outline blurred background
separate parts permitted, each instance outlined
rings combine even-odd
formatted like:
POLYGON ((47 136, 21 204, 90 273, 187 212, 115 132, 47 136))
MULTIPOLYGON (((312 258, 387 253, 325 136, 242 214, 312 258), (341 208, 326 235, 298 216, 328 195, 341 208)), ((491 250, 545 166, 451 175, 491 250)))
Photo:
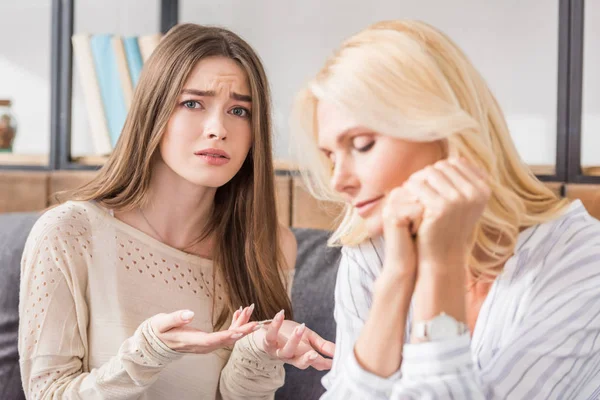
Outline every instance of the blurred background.
MULTIPOLYGON (((97 83, 102 96, 94 101, 86 87, 94 86, 87 73, 115 61, 115 56, 95 52, 94 39, 108 39, 108 52, 112 49, 111 38, 121 38, 123 43, 139 40, 140 55, 144 51, 142 41, 154 37, 179 21, 223 26, 241 35, 255 48, 265 64, 273 93, 276 159, 285 160, 289 156, 288 119, 295 94, 345 38, 379 20, 407 18, 423 20, 443 30, 463 49, 488 82, 504 110, 513 137, 522 157, 538 175, 557 181, 594 181, 600 161, 600 55, 596 50, 600 43, 600 2, 588 0, 514 0, 492 1, 470 0, 373 0, 369 1, 337 0, 320 1, 231 0, 209 1, 187 0, 0 0, 0 110, 0 115, 11 113, 17 131, 11 149, 0 150, 0 168, 38 167, 44 169, 93 169, 102 164, 107 148, 99 144, 96 117, 111 120, 111 107, 102 108, 101 103, 106 100, 103 86, 122 85, 118 80, 97 83), (78 48, 73 47, 72 35, 87 41, 78 48), (95 56, 108 58, 99 61, 95 56)), ((130 71, 131 85, 135 86, 134 71, 130 71)), ((133 66, 126 46, 125 59, 133 66)))

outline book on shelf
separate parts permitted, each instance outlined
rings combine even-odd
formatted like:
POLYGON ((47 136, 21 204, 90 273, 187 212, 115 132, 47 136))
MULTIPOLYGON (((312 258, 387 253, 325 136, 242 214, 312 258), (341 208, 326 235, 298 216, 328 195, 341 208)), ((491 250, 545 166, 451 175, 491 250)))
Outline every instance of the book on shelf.
POLYGON ((124 41, 120 36, 114 36, 112 39, 112 43, 115 56, 121 85, 126 108, 127 112, 129 110, 132 102, 134 85, 129 70, 129 64, 127 59, 124 41))
POLYGON ((112 45, 112 35, 103 34, 101 35, 93 35, 90 40, 98 82, 100 87, 100 92, 105 112, 112 147, 114 148, 118 139, 125 121, 127 113, 124 96, 118 70, 117 61, 112 45))
POLYGON ((103 156, 111 153, 121 133, 128 112, 131 106, 134 91, 139 79, 144 63, 150 56, 162 38, 162 34, 155 34, 140 36, 123 37, 109 34, 77 34, 72 37, 72 42, 75 62, 82 85, 95 155, 103 156))
POLYGON ((112 151, 112 147, 102 101, 94 64, 90 41, 90 35, 84 34, 80 34, 72 36, 72 41, 75 61, 82 85, 85 102, 92 135, 92 143, 97 154, 108 154, 112 151))
POLYGON ((138 41, 136 37, 128 37, 123 39, 127 61, 129 67, 130 77, 134 87, 137 85, 141 72, 143 64, 143 61, 138 41))

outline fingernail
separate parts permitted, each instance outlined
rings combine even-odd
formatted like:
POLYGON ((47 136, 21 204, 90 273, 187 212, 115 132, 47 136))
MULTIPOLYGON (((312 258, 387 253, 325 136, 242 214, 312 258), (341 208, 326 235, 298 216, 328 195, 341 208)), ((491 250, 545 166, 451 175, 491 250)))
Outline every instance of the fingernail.
POLYGON ((318 356, 319 355, 315 353, 311 353, 309 356, 309 360, 315 360, 318 356))
POLYGON ((181 316, 181 319, 185 321, 188 321, 192 319, 194 315, 194 312, 190 311, 183 311, 180 316, 181 316))
POLYGON ((253 302, 249 308, 249 312, 251 313, 253 312, 255 308, 255 304, 253 302))
POLYGON ((283 310, 282 310, 276 315, 275 319, 276 318, 278 322, 279 322, 283 320, 285 315, 285 311, 283 310))
POLYGON ((303 335, 303 334, 305 330, 305 325, 304 323, 302 324, 296 328, 296 334, 299 336, 303 335))
POLYGON ((243 310, 243 306, 240 306, 239 310, 237 311, 241 312, 243 310))
POLYGON ((244 335, 241 333, 235 333, 230 336, 233 339, 239 339, 244 335))

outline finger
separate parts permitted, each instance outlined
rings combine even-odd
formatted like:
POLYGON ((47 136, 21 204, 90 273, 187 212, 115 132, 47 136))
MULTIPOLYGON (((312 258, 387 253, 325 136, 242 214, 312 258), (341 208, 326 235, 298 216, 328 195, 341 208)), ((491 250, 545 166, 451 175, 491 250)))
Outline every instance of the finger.
POLYGON ((304 323, 295 328, 292 335, 288 339, 286 343, 283 348, 279 349, 277 352, 278 357, 285 360, 294 358, 295 353, 298 346, 303 336, 306 328, 304 323))
POLYGON ((322 371, 326 370, 330 370, 332 367, 332 359, 325 358, 319 355, 313 360, 312 361, 311 366, 317 370, 322 371))
POLYGON ((422 214, 423 209, 417 198, 413 196, 410 192, 403 188, 396 188, 390 192, 383 210, 383 217, 384 221, 397 226, 410 226, 412 222, 422 214))
POLYGON ((281 326, 282 326, 285 315, 285 311, 281 310, 274 318, 272 323, 268 326, 267 332, 264 339, 265 343, 265 347, 269 349, 277 349, 277 340, 281 326))
POLYGON ((241 314, 242 310, 242 307, 239 308, 239 309, 235 311, 232 318, 232 322, 229 329, 231 329, 239 326, 238 319, 241 314))
POLYGON ((443 167, 441 164, 436 164, 434 167, 450 181, 453 183, 454 187, 460 191, 461 195, 466 197, 470 190, 472 190, 473 185, 460 171, 455 165, 448 161, 443 167))
POLYGON ((473 165, 467 161, 461 158, 462 159, 449 159, 448 162, 455 167, 462 174, 463 174, 468 181, 474 183, 482 183, 486 184, 487 178, 487 174, 480 168, 473 165))
POLYGON ((462 159, 458 160, 453 159, 448 161, 459 171, 464 175, 467 180, 477 187, 480 191, 487 192, 489 188, 485 174, 485 173, 478 168, 473 166, 465 160, 462 159))
POLYGON ((329 357, 333 357, 335 350, 335 345, 334 343, 324 339, 319 335, 315 332, 311 330, 308 330, 307 338, 312 347, 320 353, 325 355, 329 357))
POLYGON ((261 328, 258 322, 253 321, 235 328, 230 329, 230 331, 235 332, 244 333, 242 334, 246 335, 255 331, 261 328))
POLYGON ((426 181, 422 180, 416 180, 410 179, 404 183, 403 187, 410 191, 413 195, 417 197, 420 203, 427 209, 433 209, 437 210, 440 209, 444 202, 444 198, 433 189, 426 181))
POLYGON ((435 167, 428 167, 426 181, 428 185, 442 197, 451 202, 455 202, 462 198, 462 192, 456 187, 456 183, 449 179, 443 171, 445 169, 454 169, 450 164, 439 164, 435 167))
POLYGON ((406 255, 414 253, 414 240, 410 231, 410 228, 423 212, 423 207, 419 204, 398 204, 388 203, 384 209, 384 214, 383 235, 385 239, 385 253, 387 259, 399 261, 404 259, 406 255))
POLYGON ((294 358, 294 359, 288 361, 288 363, 298 368, 303 370, 306 369, 310 366, 311 366, 312 362, 320 356, 314 351, 309 351, 304 354, 294 358))
POLYGON ((167 314, 158 314, 152 317, 150 322, 153 329, 156 333, 163 333, 168 331, 174 328, 185 326, 191 322, 194 316, 194 312, 187 310, 182 310, 167 314))
POLYGON ((311 366, 316 369, 320 371, 327 370, 331 369, 332 365, 332 359, 327 359, 321 356, 314 351, 310 351, 306 353, 293 359, 288 361, 288 363, 300 369, 306 369, 311 366))
POLYGON ((233 344, 240 339, 247 335, 247 334, 240 332, 232 331, 226 330, 228 331, 222 331, 204 334, 200 339, 197 344, 203 346, 210 347, 214 347, 218 348, 233 344))
POLYGON ((249 322, 251 316, 253 311, 254 311, 255 305, 253 304, 248 307, 244 308, 240 313, 239 317, 236 321, 236 327, 242 326, 243 325, 249 322))

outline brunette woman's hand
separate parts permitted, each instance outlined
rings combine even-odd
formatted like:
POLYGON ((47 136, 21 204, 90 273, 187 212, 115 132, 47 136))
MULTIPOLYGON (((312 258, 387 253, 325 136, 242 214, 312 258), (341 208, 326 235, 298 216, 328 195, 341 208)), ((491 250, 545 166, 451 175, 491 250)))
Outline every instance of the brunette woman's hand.
POLYGON ((172 350, 185 353, 206 354, 225 347, 231 347, 241 338, 257 330, 258 326, 258 322, 248 322, 254 309, 254 305, 236 311, 233 316, 231 325, 227 330, 209 333, 188 326, 193 318, 194 312, 186 310, 178 311, 168 314, 158 314, 152 317, 150 321, 151 326, 156 336, 167 346, 172 350))
POLYGON ((300 369, 304 369, 312 367, 318 370, 330 370, 332 365, 332 360, 322 356, 333 357, 335 349, 335 344, 324 339, 316 333, 303 325, 290 320, 285 320, 285 316, 282 309, 274 318, 270 323, 254 333, 254 339, 257 346, 263 350, 273 358, 281 360, 300 369))

